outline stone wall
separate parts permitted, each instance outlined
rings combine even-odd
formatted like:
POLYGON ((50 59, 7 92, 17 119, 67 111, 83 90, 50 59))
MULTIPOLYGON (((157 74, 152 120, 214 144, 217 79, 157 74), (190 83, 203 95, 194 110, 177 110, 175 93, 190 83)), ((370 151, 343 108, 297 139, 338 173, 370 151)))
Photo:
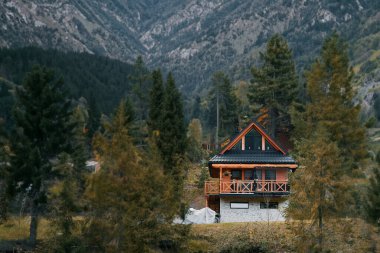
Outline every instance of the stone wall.
POLYGON ((262 221, 285 221, 284 211, 288 204, 287 198, 255 198, 233 197, 220 197, 220 210, 221 222, 239 222, 262 221), (260 202, 269 202, 278 202, 278 209, 260 209, 260 202), (230 204, 232 202, 248 202, 248 209, 231 209, 230 204))

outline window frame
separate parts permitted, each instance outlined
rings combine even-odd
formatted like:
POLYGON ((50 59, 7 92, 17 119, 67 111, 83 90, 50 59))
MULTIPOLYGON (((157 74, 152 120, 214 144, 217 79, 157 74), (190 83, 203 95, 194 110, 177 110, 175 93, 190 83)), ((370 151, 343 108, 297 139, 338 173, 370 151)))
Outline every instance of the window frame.
POLYGON ((260 209, 278 209, 279 207, 279 202, 260 202, 260 209))
POLYGON ((249 202, 230 202, 230 209, 249 209, 249 202), (233 204, 246 204, 246 207, 232 207, 233 204))

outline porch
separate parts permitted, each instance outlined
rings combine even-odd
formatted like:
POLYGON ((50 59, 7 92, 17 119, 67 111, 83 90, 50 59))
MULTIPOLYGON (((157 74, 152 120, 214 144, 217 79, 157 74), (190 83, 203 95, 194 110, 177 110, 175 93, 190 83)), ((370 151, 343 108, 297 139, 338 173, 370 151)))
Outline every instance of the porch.
POLYGON ((242 194, 265 193, 287 193, 290 189, 289 185, 288 180, 213 180, 211 181, 206 181, 205 184, 204 192, 206 196, 210 195, 227 194, 242 194))

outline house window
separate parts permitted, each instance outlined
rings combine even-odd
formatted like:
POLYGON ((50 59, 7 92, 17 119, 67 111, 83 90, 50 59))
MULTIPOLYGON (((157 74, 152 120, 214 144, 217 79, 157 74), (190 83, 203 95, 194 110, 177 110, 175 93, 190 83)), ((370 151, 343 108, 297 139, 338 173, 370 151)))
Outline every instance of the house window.
POLYGON ((240 170, 232 170, 231 173, 231 179, 240 180, 242 179, 242 171, 240 170))
POLYGON ((244 179, 247 180, 253 180, 254 178, 254 171, 252 170, 245 170, 244 173, 244 179))
POLYGON ((268 151, 272 151, 276 150, 273 148, 271 144, 269 144, 269 143, 266 139, 265 141, 265 150, 268 151))
POLYGON ((267 169, 269 170, 265 170, 265 180, 276 180, 276 170, 272 169, 267 169))
POLYGON ((230 202, 230 208, 233 209, 248 209, 249 207, 249 203, 247 202, 230 202))
POLYGON ((261 142, 262 138, 260 134, 254 129, 252 129, 245 137, 245 150, 261 150, 261 142))
POLYGON ((260 209, 278 209, 278 202, 260 202, 260 209))

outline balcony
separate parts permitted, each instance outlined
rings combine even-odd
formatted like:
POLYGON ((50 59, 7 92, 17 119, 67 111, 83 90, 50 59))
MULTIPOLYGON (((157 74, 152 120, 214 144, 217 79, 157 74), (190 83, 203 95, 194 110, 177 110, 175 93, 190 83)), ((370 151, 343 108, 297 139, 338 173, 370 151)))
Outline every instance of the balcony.
POLYGON ((214 180, 212 181, 205 181, 205 195, 230 194, 243 194, 266 193, 288 193, 290 189, 289 184, 287 180, 239 180, 225 181, 214 180))

